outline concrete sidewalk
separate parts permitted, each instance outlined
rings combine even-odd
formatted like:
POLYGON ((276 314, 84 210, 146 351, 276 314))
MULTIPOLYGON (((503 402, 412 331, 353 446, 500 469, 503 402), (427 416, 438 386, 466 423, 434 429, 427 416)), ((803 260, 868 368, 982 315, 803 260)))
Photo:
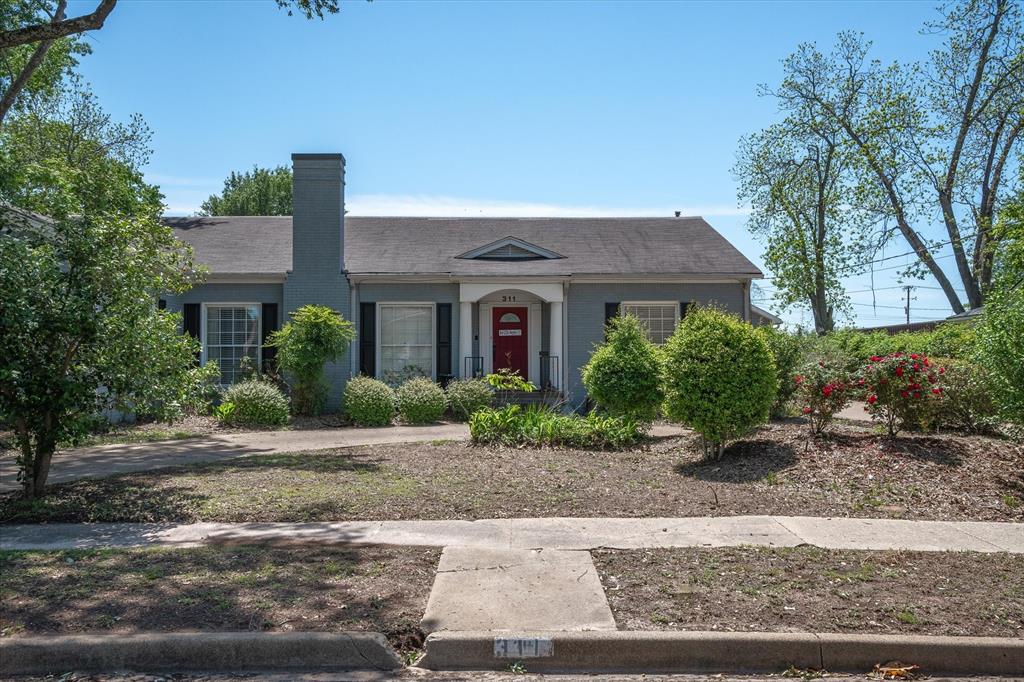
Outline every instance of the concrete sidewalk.
POLYGON ((1005 552, 1024 554, 1024 523, 919 521, 878 519, 759 516, 726 516, 678 518, 527 518, 468 521, 450 520, 296 523, 223 523, 171 524, 147 523, 35 524, 0 526, 0 550, 167 546, 187 547, 214 544, 322 544, 326 545, 373 544, 446 547, 453 546, 508 550, 538 549, 559 550, 587 550, 597 548, 715 547, 743 545, 789 547, 807 544, 830 549, 1005 552))
MULTIPOLYGON (((135 444, 110 445, 75 449, 59 452, 54 457, 48 483, 58 483, 83 478, 92 478, 196 463, 213 462, 251 455, 438 440, 465 440, 469 438, 468 426, 460 423, 420 426, 395 426, 376 428, 345 428, 243 432, 219 434, 207 437, 135 444)), ((17 489, 15 452, 0 459, 0 491, 17 489)))

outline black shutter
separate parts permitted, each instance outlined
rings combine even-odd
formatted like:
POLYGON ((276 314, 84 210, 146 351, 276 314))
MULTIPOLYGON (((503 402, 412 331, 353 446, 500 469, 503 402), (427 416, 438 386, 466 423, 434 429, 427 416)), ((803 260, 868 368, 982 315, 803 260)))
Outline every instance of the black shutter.
POLYGON ((158 299, 158 303, 157 308, 160 310, 165 310, 167 307, 167 303, 166 299, 158 299))
POLYGON ((359 340, 359 372, 365 376, 372 377, 376 375, 375 365, 376 345, 376 303, 360 303, 359 340))
POLYGON ((437 380, 445 386, 452 376, 452 357, 451 353, 452 337, 452 303, 437 303, 436 308, 436 352, 437 380))
MULTIPOLYGON (((201 305, 197 303, 187 303, 183 305, 183 333, 187 333, 201 342, 200 335, 200 327, 201 305)), ((197 353, 196 359, 197 363, 201 360, 201 351, 197 353)))
POLYGON ((619 315, 619 302, 606 302, 605 305, 604 321, 605 329, 605 336, 607 336, 607 328, 610 320, 619 315))
POLYGON ((261 342, 262 350, 262 372, 271 372, 276 370, 276 347, 266 345, 268 339, 271 334, 279 329, 278 316, 278 303, 263 303, 261 312, 262 332, 261 342))
POLYGON ((694 302, 690 301, 681 301, 680 306, 679 319, 681 320, 686 317, 686 316, 694 302))

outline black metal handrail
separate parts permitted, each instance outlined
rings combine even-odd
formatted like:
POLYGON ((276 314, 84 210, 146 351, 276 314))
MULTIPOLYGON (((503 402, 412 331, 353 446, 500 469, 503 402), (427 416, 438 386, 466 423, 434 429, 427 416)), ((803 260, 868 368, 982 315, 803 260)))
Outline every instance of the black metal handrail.
POLYGON ((557 387, 560 375, 559 370, 559 357, 551 354, 547 351, 540 351, 540 380, 539 385, 542 390, 549 390, 557 387))
POLYGON ((483 377, 483 364, 484 358, 481 356, 467 356, 464 358, 463 377, 467 377, 478 378, 483 377))

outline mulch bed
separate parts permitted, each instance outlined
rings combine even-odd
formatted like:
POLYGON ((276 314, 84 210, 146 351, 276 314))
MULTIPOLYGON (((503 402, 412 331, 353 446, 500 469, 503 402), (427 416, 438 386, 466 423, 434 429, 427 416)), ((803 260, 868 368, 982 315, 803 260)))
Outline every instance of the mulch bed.
POLYGON ((314 630, 319 631, 365 630, 385 633, 399 649, 419 648, 423 641, 419 628, 439 556, 438 549, 417 547, 275 548, 237 547, 0 553, 0 636, 13 637, 34 634, 70 634, 99 631, 117 633, 164 631, 314 630))
POLYGON ((807 631, 1017 637, 1024 635, 1024 556, 1005 554, 824 550, 812 547, 777 549, 747 547, 639 550, 599 550, 592 553, 619 629, 632 630, 807 631))
POLYGON ((13 493, 0 498, 0 522, 61 521, 288 521, 542 517, 674 517, 761 514, 960 520, 1024 521, 1024 447, 1010 441, 980 436, 916 435, 888 440, 868 428, 837 424, 825 438, 810 439, 805 424, 792 421, 770 424, 729 448, 721 461, 703 461, 696 436, 655 440, 632 450, 619 452, 487 447, 447 441, 256 456, 215 463, 55 485, 44 499, 28 505, 13 493))

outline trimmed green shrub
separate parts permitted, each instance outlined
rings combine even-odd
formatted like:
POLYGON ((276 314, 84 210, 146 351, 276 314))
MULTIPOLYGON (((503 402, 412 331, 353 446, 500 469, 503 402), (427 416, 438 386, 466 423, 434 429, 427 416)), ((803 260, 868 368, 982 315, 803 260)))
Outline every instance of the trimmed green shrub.
POLYGON ((292 396, 297 414, 318 414, 322 411, 330 388, 323 377, 324 367, 328 361, 335 361, 344 355, 355 334, 353 325, 342 317, 340 313, 324 306, 306 305, 291 313, 291 320, 281 329, 272 333, 268 339, 267 345, 276 348, 276 365, 292 378, 292 396))
POLYGON ((634 444, 643 438, 644 432, 640 423, 628 418, 598 415, 591 413, 586 416, 558 414, 546 408, 532 406, 525 410, 516 404, 499 409, 486 408, 475 412, 470 416, 470 433, 474 443, 495 443, 512 446, 557 446, 583 448, 621 448, 634 444))
POLYGON ((788 415, 789 405, 797 389, 797 383, 792 380, 802 360, 804 344, 800 337, 775 328, 771 326, 763 326, 755 329, 766 343, 775 363, 777 391, 771 410, 771 416, 776 417, 783 417, 788 415))
POLYGON ((866 399, 869 412, 874 420, 880 422, 886 429, 888 436, 893 437, 902 429, 920 428, 928 423, 935 411, 935 406, 942 393, 940 379, 945 369, 935 365, 925 355, 896 353, 883 356, 872 356, 861 372, 861 379, 868 394, 866 399))
POLYGON ((952 358, 937 358, 931 361, 945 371, 941 375, 942 392, 941 398, 934 403, 934 425, 938 427, 977 433, 993 432, 998 425, 997 412, 991 390, 991 377, 985 368, 969 361, 952 358))
POLYGON ((396 392, 396 404, 398 413, 403 422, 410 424, 424 424, 436 422, 442 417, 447 407, 447 402, 443 389, 432 380, 425 378, 414 378, 403 384, 396 392))
POLYGON ((472 414, 478 410, 492 406, 494 398, 494 393, 489 384, 484 379, 459 379, 449 382, 446 391, 449 408, 454 417, 462 421, 468 420, 472 414))
POLYGON ((649 341, 639 320, 632 315, 612 318, 608 326, 606 342, 597 347, 582 372, 582 380, 589 396, 602 409, 612 415, 623 416, 642 421, 653 421, 664 399, 660 373, 661 360, 655 346, 649 341))
POLYGON ((362 426, 384 426, 390 424, 395 416, 396 406, 396 399, 395 392, 384 383, 375 379, 363 376, 357 376, 348 381, 345 388, 344 397, 344 408, 346 413, 355 424, 362 426))
POLYGON ((686 424, 703 436, 706 456, 710 447, 716 457, 721 455, 728 440, 739 437, 755 426, 767 421, 776 395, 776 377, 773 359, 765 341, 749 324, 717 309, 699 308, 686 316, 663 347, 665 359, 665 409, 670 419, 686 424))
POLYGON ((808 420, 813 434, 823 433, 833 419, 835 415, 849 404, 851 399, 851 381, 843 363, 820 360, 807 363, 791 381, 796 388, 796 396, 801 408, 801 412, 808 420))
POLYGON ((1024 289, 1011 290, 994 293, 987 302, 979 325, 975 361, 987 369, 991 378, 991 390, 1001 417, 1007 421, 1024 427, 1024 289))
POLYGON ((216 411, 218 418, 226 424, 252 426, 273 426, 285 424, 289 419, 289 401, 277 387, 267 382, 256 379, 248 379, 230 386, 225 392, 223 401, 216 411))
POLYGON ((977 333, 975 325, 968 323, 943 323, 931 331, 903 332, 891 335, 883 331, 868 332, 852 329, 837 330, 812 341, 812 352, 832 356, 839 354, 850 357, 855 365, 847 368, 854 372, 874 355, 882 357, 896 353, 949 357, 969 359, 973 352, 977 333))

